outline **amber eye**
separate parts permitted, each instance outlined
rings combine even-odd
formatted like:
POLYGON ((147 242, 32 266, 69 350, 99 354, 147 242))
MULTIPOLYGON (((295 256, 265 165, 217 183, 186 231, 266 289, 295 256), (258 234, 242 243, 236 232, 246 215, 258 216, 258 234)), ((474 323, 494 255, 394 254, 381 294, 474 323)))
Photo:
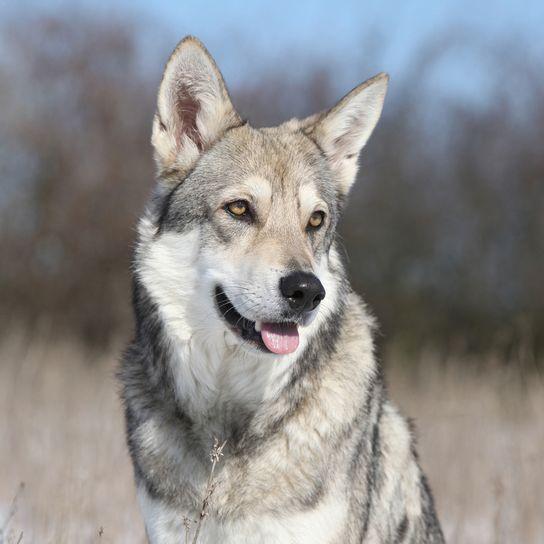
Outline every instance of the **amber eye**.
POLYGON ((225 208, 230 214, 236 217, 242 217, 248 214, 249 207, 247 202, 243 200, 239 200, 226 204, 225 208))
POLYGON ((325 215, 324 212, 320 211, 315 211, 310 217, 309 221, 308 226, 315 229, 319 228, 322 224, 324 220, 325 215))

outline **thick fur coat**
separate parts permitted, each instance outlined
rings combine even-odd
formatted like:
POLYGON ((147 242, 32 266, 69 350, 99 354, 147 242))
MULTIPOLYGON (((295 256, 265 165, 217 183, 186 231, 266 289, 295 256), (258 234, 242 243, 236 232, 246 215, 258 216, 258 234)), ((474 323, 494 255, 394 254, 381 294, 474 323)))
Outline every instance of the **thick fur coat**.
POLYGON ((335 243, 335 229, 341 209, 356 175, 358 155, 379 120, 388 80, 383 73, 357 87, 328 112, 267 129, 254 129, 235 112, 218 68, 198 39, 186 38, 169 59, 160 88, 152 139, 158 167, 158 184, 139 228, 133 266, 136 331, 120 369, 129 448, 149 542, 165 544, 185 542, 186 521, 199 518, 211 468, 209 453, 216 438, 226 442, 199 536, 199 543, 443 543, 429 487, 419 466, 409 425, 389 400, 372 348, 373 321, 359 297, 351 290, 335 243), (286 278, 299 278, 296 290, 286 291, 286 278))

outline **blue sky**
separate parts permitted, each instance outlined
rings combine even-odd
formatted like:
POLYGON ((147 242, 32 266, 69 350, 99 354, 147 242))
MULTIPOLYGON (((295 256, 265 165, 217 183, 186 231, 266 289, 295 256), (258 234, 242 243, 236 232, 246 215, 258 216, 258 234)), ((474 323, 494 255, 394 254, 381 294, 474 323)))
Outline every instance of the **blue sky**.
POLYGON ((394 80, 401 77, 416 55, 422 43, 442 39, 456 29, 463 29, 465 35, 457 37, 457 46, 438 64, 434 83, 445 92, 462 93, 475 96, 487 83, 480 64, 474 64, 471 40, 491 43, 501 38, 522 42, 530 55, 544 57, 544 0, 432 0, 312 1, 308 0, 263 2, 174 0, 107 0, 20 0, 0 7, 0 16, 7 11, 53 11, 81 6, 104 17, 118 19, 137 19, 142 29, 142 42, 155 56, 154 46, 164 57, 182 35, 195 34, 203 40, 216 58, 228 81, 233 83, 257 77, 259 73, 273 67, 285 70, 285 77, 296 77, 301 67, 318 63, 333 63, 340 88, 350 87, 376 72, 384 70, 390 72, 394 80))

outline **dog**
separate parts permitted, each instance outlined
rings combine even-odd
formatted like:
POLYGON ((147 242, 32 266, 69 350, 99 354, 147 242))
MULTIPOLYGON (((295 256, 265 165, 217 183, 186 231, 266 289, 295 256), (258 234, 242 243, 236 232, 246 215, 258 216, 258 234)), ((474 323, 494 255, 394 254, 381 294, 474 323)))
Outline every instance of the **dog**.
POLYGON ((380 118, 389 78, 382 73, 359 85, 329 110, 302 120, 293 119, 273 128, 255 129, 235 111, 222 76, 206 48, 193 36, 179 43, 166 65, 158 93, 157 110, 153 121, 152 142, 159 178, 139 226, 133 261, 133 304, 135 311, 135 337, 123 356, 119 372, 126 417, 126 435, 148 539, 152 544, 174 544, 198 536, 198 543, 442 543, 443 539, 428 483, 419 466, 410 426, 388 398, 373 346, 374 321, 360 298, 350 289, 335 237, 337 222, 358 170, 358 156, 380 118), (215 444, 215 472, 212 479, 209 453, 215 444))

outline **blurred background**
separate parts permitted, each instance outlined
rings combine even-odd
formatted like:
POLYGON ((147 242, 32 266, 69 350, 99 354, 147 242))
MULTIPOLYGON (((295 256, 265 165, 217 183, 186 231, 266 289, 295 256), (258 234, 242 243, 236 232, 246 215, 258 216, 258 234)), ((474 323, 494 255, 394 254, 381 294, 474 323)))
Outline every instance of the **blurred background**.
POLYGON ((119 353, 131 334, 129 258, 137 221, 153 183, 154 168, 149 140, 156 92, 165 61, 179 39, 190 32, 204 41, 222 70, 238 110, 256 126, 264 126, 329 107, 351 88, 379 71, 390 72, 391 82, 383 117, 362 156, 360 172, 340 230, 353 285, 366 299, 381 324, 377 344, 394 397, 418 425, 422 462, 432 482, 448 542, 542 542, 544 538, 544 425, 539 416, 544 409, 544 36, 544 3, 536 0, 411 2, 376 1, 223 2, 118 0, 114 2, 27 0, 0 5, 0 541, 27 542, 142 542, 143 534, 135 503, 113 373, 119 353))

